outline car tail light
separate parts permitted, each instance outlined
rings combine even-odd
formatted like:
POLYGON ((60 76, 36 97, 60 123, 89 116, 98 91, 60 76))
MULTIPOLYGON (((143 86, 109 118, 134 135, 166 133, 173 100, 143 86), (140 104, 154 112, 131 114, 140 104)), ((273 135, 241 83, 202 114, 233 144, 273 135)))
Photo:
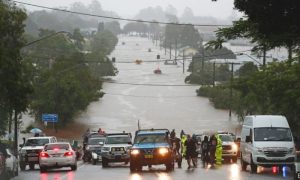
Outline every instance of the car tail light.
POLYGON ((49 158, 50 157, 48 153, 42 152, 40 153, 40 157, 45 158, 49 158))
POLYGON ((67 152, 63 155, 66 156, 73 156, 73 152, 69 151, 70 152, 67 152))

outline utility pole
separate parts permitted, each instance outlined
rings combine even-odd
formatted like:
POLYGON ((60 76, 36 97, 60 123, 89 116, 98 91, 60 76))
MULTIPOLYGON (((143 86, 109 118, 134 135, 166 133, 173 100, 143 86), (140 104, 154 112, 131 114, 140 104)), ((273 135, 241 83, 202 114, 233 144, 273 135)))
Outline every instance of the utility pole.
POLYGON ((175 39, 175 63, 177 60, 177 39, 175 39))
POLYGON ((216 62, 214 62, 213 65, 213 87, 215 87, 215 68, 216 62))
POLYGON ((166 39, 165 37, 164 43, 165 55, 166 55, 167 46, 166 39))
POLYGON ((204 47, 202 47, 202 74, 204 70, 204 59, 205 61, 204 56, 204 47))
POLYGON ((183 75, 185 72, 185 50, 183 50, 183 75))
POLYGON ((231 121, 232 113, 232 106, 233 102, 232 104, 233 91, 232 87, 233 83, 233 73, 234 73, 233 69, 234 63, 231 63, 231 76, 230 91, 230 102, 229 117, 231 121))
POLYGON ((170 40, 170 53, 169 51, 170 61, 172 59, 171 55, 172 47, 171 48, 172 45, 170 40))

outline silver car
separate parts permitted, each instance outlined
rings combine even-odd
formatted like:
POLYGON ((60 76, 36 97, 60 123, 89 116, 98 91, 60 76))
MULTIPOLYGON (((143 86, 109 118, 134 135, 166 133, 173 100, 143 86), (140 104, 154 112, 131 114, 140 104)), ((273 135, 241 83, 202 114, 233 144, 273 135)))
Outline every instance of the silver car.
POLYGON ((50 143, 45 145, 43 150, 40 154, 39 159, 40 170, 41 172, 45 172, 48 170, 46 169, 55 168, 70 167, 73 171, 77 170, 76 152, 74 151, 69 143, 62 142, 60 143, 50 143))

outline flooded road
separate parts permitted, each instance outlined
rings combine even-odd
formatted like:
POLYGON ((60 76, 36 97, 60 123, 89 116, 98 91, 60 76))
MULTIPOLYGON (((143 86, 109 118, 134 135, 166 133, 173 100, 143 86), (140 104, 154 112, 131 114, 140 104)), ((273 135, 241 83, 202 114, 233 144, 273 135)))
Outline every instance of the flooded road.
MULTIPOLYGON (((146 63, 146 61, 155 61, 158 54, 164 59, 167 58, 164 53, 164 50, 160 50, 158 46, 154 46, 151 40, 146 38, 134 37, 119 37, 119 42, 115 50, 110 56, 116 58, 116 66, 120 73, 115 77, 111 77, 112 83, 104 83, 103 91, 107 94, 97 102, 91 103, 86 112, 79 117, 78 121, 88 124, 93 129, 103 128, 108 132, 115 132, 126 131, 133 132, 137 129, 138 119, 142 128, 166 128, 171 129, 175 128, 178 133, 182 128, 185 132, 192 133, 198 133, 211 130, 229 130, 233 131, 237 123, 234 119, 229 122, 228 111, 214 109, 208 99, 196 96, 196 90, 200 86, 191 86, 184 83, 184 79, 188 74, 183 74, 182 64, 174 65, 164 65, 164 63, 150 62, 146 63), (152 71, 158 67, 162 70, 162 74, 154 74, 152 71), (142 64, 138 65, 133 62, 138 59, 143 60, 142 64), (152 52, 147 52, 150 47, 152 52)), ((189 63, 186 63, 186 70, 189 63)))
MULTIPOLYGON (((166 65, 160 64, 160 68, 164 74, 158 75, 153 74, 153 70, 159 65, 156 63, 143 63, 139 66, 134 63, 116 63, 120 72, 118 76, 112 78, 112 83, 105 83, 103 91, 107 93, 100 101, 92 103, 88 108, 86 112, 79 117, 77 121, 83 122, 89 125, 92 129, 103 128, 108 132, 120 132, 124 130, 130 132, 137 130, 137 123, 139 119, 142 128, 167 128, 171 129, 175 128, 179 132, 182 128, 188 133, 199 133, 209 130, 221 130, 232 129, 237 123, 233 120, 229 121, 228 112, 214 109, 208 99, 197 97, 195 91, 199 86, 183 86, 186 74, 182 74, 182 66, 166 65)), ((115 164, 111 163, 109 167, 103 168, 100 164, 94 165, 88 163, 78 162, 78 170, 74 172, 67 168, 50 170, 48 173, 40 173, 37 165, 35 171, 28 170, 20 172, 20 175, 13 180, 30 180, 34 179, 47 180, 81 180, 86 179, 93 180, 106 178, 120 180, 126 179, 131 180, 176 180, 189 179, 236 180, 261 179, 265 180, 278 179, 292 179, 292 172, 273 173, 271 168, 258 168, 258 174, 251 174, 248 166, 248 172, 242 172, 239 160, 237 164, 223 164, 219 169, 211 169, 198 167, 187 170, 187 164, 184 160, 182 168, 177 168, 172 172, 166 172, 164 166, 155 166, 151 168, 144 167, 142 172, 136 173, 130 173, 129 166, 122 163, 115 164)), ((145 39, 133 37, 121 37, 119 44, 125 41, 125 45, 119 45, 113 53, 111 57, 116 57, 117 62, 132 62, 137 59, 141 59, 145 61, 155 60, 158 53, 164 58, 164 53, 159 51, 159 49, 154 47, 151 41, 145 39), (148 48, 152 48, 153 52, 148 52, 148 48)))

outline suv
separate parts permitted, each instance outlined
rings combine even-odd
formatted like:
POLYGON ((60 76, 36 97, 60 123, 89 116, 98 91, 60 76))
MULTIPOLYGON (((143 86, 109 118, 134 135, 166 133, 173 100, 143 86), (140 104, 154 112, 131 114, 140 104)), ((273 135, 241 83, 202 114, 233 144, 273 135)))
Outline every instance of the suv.
POLYGON ((57 141, 56 137, 51 137, 36 137, 28 138, 24 144, 20 145, 21 149, 19 154, 20 158, 19 166, 22 171, 26 169, 26 165, 29 165, 30 169, 33 170, 35 165, 35 164, 39 164, 39 155, 40 153, 43 149, 45 144, 58 142, 57 141))
POLYGON ((129 133, 117 133, 113 134, 106 134, 106 139, 103 146, 101 151, 102 161, 102 167, 107 167, 110 162, 125 162, 125 164, 128 164, 129 160, 129 151, 132 145, 131 138, 131 134, 129 133))
POLYGON ((229 160, 231 159, 233 163, 236 163, 238 158, 238 147, 234 140, 234 136, 232 134, 228 133, 224 134, 218 134, 220 138, 222 141, 222 158, 225 160, 229 160))
POLYGON ((103 146, 106 139, 106 137, 102 136, 103 137, 98 137, 90 138, 88 139, 88 143, 86 148, 86 152, 85 153, 89 154, 90 157, 92 161, 93 165, 96 165, 98 161, 102 160, 101 153, 102 146, 103 146))
POLYGON ((133 146, 130 152, 130 172, 137 171, 141 171, 143 166, 148 166, 164 164, 169 172, 174 169, 174 159, 175 159, 171 144, 170 145, 169 132, 167 129, 152 129, 148 130, 140 130, 136 131, 136 133, 133 146))

